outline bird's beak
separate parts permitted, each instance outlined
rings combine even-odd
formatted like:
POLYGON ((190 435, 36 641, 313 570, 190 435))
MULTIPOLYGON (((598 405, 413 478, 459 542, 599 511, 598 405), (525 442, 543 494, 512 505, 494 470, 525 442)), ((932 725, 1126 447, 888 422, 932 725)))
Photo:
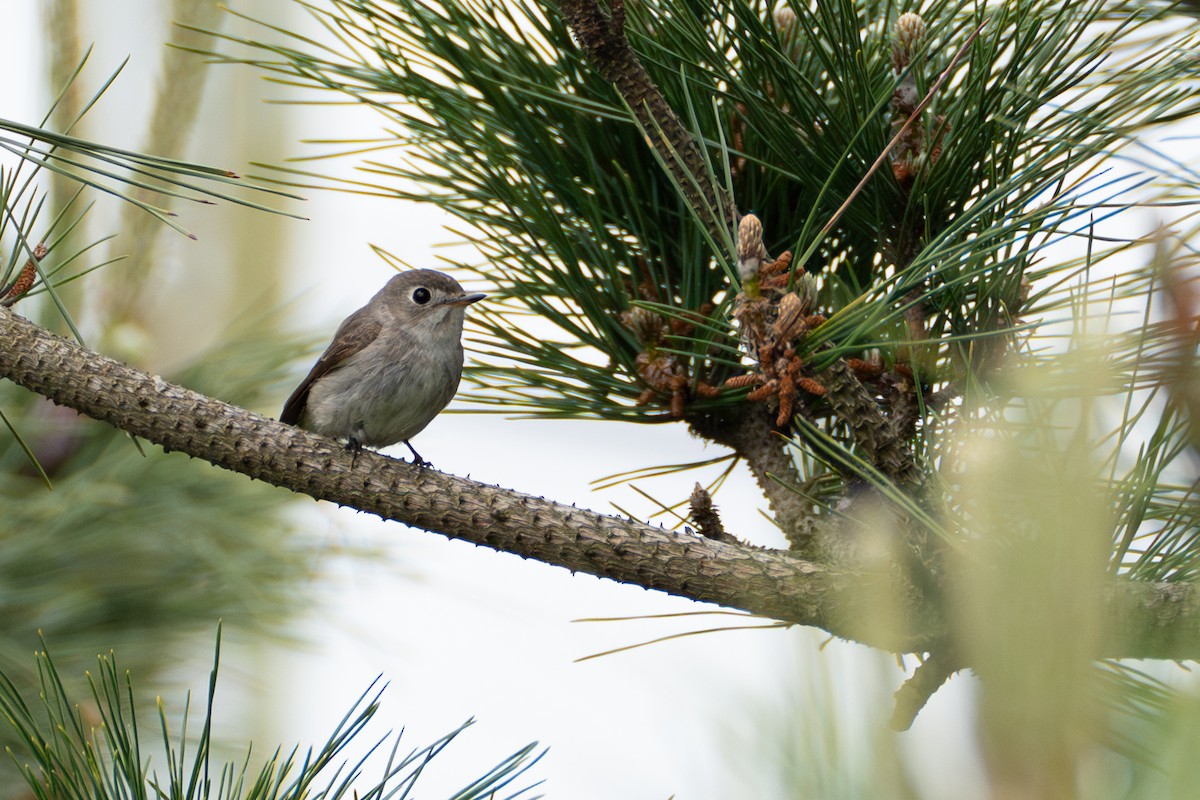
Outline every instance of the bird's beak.
POLYGON ((456 306, 464 306, 469 305, 484 299, 487 295, 483 293, 473 293, 471 294, 465 294, 459 297, 445 301, 447 305, 456 306))

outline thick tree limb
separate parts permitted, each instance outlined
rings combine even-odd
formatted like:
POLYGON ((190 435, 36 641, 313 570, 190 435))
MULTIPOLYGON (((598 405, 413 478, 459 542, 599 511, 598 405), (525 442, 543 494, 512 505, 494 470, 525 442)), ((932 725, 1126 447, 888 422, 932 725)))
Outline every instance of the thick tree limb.
MULTIPOLYGON (((0 375, 64 405, 163 446, 290 490, 453 537, 578 571, 694 599, 728 606, 792 623, 819 627, 838 636, 896 652, 938 651, 950 629, 940 610, 922 603, 909 587, 895 585, 890 575, 843 572, 777 552, 739 546, 671 532, 424 469, 367 451, 354 458, 340 444, 190 391, 87 350, 0 308, 0 375), (882 616, 901 622, 884 627, 872 623, 882 616)), ((1115 581, 1105 589, 1106 639, 1101 656, 1186 659, 1200 657, 1200 594, 1192 586, 1115 581)))

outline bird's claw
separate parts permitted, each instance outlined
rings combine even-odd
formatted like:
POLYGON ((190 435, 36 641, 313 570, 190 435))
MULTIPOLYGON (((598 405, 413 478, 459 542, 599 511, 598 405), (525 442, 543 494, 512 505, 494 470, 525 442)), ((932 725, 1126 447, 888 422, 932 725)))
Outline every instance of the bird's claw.
POLYGON ((408 441, 406 440, 403 442, 412 454, 413 458, 411 463, 420 469, 423 469, 427 467, 432 467, 432 463, 422 458, 408 441))

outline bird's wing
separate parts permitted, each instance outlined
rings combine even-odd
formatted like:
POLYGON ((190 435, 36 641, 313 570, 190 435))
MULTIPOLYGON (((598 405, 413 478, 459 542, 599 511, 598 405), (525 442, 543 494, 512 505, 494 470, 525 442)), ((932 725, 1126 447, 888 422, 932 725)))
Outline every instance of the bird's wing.
POLYGON ((338 329, 330 345, 286 402, 279 419, 286 424, 296 425, 303 416, 310 389, 315 381, 341 367, 352 356, 362 350, 378 337, 382 326, 381 322, 363 308, 346 319, 338 329))

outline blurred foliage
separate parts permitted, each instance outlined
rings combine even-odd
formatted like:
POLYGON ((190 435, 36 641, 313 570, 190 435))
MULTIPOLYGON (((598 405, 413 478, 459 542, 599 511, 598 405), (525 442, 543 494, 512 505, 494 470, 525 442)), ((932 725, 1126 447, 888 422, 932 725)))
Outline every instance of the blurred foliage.
MULTIPOLYGON (((27 703, 18 684, 0 669, 0 715, 14 731, 18 744, 9 752, 20 769, 28 796, 42 800, 119 800, 154 797, 187 800, 279 800, 312 796, 330 800, 401 800, 410 796, 419 776, 472 722, 468 722, 429 745, 401 753, 403 731, 394 737, 389 759, 378 780, 364 777, 366 757, 385 744, 390 735, 366 748, 367 755, 353 762, 344 751, 364 738, 367 727, 377 712, 383 690, 371 687, 359 697, 321 747, 268 753, 261 767, 253 767, 249 749, 242 763, 215 763, 212 750, 213 709, 220 657, 220 633, 199 735, 190 734, 190 695, 183 709, 179 732, 172 731, 166 704, 158 698, 160 736, 152 738, 140 729, 131 669, 119 667, 114 652, 98 656, 98 667, 87 673, 88 697, 67 690, 62 674, 48 653, 40 650, 33 659, 40 688, 37 702, 27 703), (160 739, 164 751, 158 761, 165 776, 150 768, 150 742, 160 739)), ((531 799, 532 786, 511 788, 542 756, 534 742, 523 747, 449 797, 453 800, 531 799)))
POLYGON ((812 647, 816 637, 803 636, 780 656, 781 672, 804 679, 781 681, 776 695, 766 702, 760 697, 743 691, 740 705, 747 711, 743 719, 729 721, 721 734, 729 755, 729 768, 719 785, 727 796, 750 796, 763 800, 787 800, 791 798, 837 798, 841 800, 895 800, 919 797, 927 779, 907 770, 905 744, 885 729, 890 697, 888 689, 890 667, 885 656, 874 654, 864 658, 849 645, 844 649, 837 646, 821 652, 812 647), (840 690, 846 672, 853 672, 854 692, 849 694, 840 690))
MULTIPOLYGON (((147 448, 143 456, 128 435, 13 387, 0 387, 0 404, 54 486, 51 492, 12 437, 0 438, 0 620, 0 669, 30 697, 37 680, 28 657, 41 633, 57 641, 58 662, 72 676, 97 653, 116 648, 128 654, 123 660, 147 687, 162 678, 199 633, 223 618, 239 635, 280 636, 285 622, 304 611, 309 601, 305 585, 315 577, 317 556, 330 552, 328 543, 299 535, 282 513, 291 496, 205 464, 147 448)), ((261 405, 300 348, 262 337, 206 353, 197 368, 174 377, 187 385, 244 405, 261 405)), ((0 775, 7 786, 10 777, 6 761, 0 775)), ((0 741, 12 741, 6 730, 0 741)))
MULTIPOLYGON (((281 636, 284 623, 307 607, 306 581, 313 579, 317 554, 329 551, 325 543, 298 535, 282 514, 288 495, 205 465, 145 448, 126 435, 5 383, 0 390, 0 534, 0 665, 9 699, 37 696, 40 668, 28 659, 41 633, 56 641, 59 665, 72 677, 97 654, 118 647, 144 683, 162 680, 201 631, 209 631, 222 617, 238 635, 281 636)), ((83 336, 75 321, 82 295, 64 296, 62 287, 118 260, 97 255, 97 246, 112 237, 89 238, 89 216, 98 195, 114 195, 142 215, 184 231, 166 206, 177 199, 205 202, 217 199, 263 208, 248 198, 263 193, 226 170, 94 143, 70 133, 117 78, 119 68, 65 118, 60 129, 0 119, 0 149, 11 156, 0 169, 0 301, 24 314, 64 322, 81 341, 83 336), (53 207, 48 193, 52 179, 72 186, 60 207, 53 207)), ((275 405, 288 374, 284 366, 308 348, 283 340, 278 317, 266 315, 229 327, 221 342, 199 354, 193 366, 177 370, 171 377, 194 388, 252 408, 275 405)), ((55 109, 68 97, 83 98, 85 57, 66 76, 55 109)), ((16 791, 11 761, 0 764, 0 797, 16 791)), ((121 318, 108 317, 90 330, 119 335, 121 318)), ((53 20, 74 19, 71 3, 58 3, 53 20)), ((12 746, 14 731, 5 729, 0 742, 12 746)), ((73 695, 80 685, 69 677, 66 690, 73 695)))

